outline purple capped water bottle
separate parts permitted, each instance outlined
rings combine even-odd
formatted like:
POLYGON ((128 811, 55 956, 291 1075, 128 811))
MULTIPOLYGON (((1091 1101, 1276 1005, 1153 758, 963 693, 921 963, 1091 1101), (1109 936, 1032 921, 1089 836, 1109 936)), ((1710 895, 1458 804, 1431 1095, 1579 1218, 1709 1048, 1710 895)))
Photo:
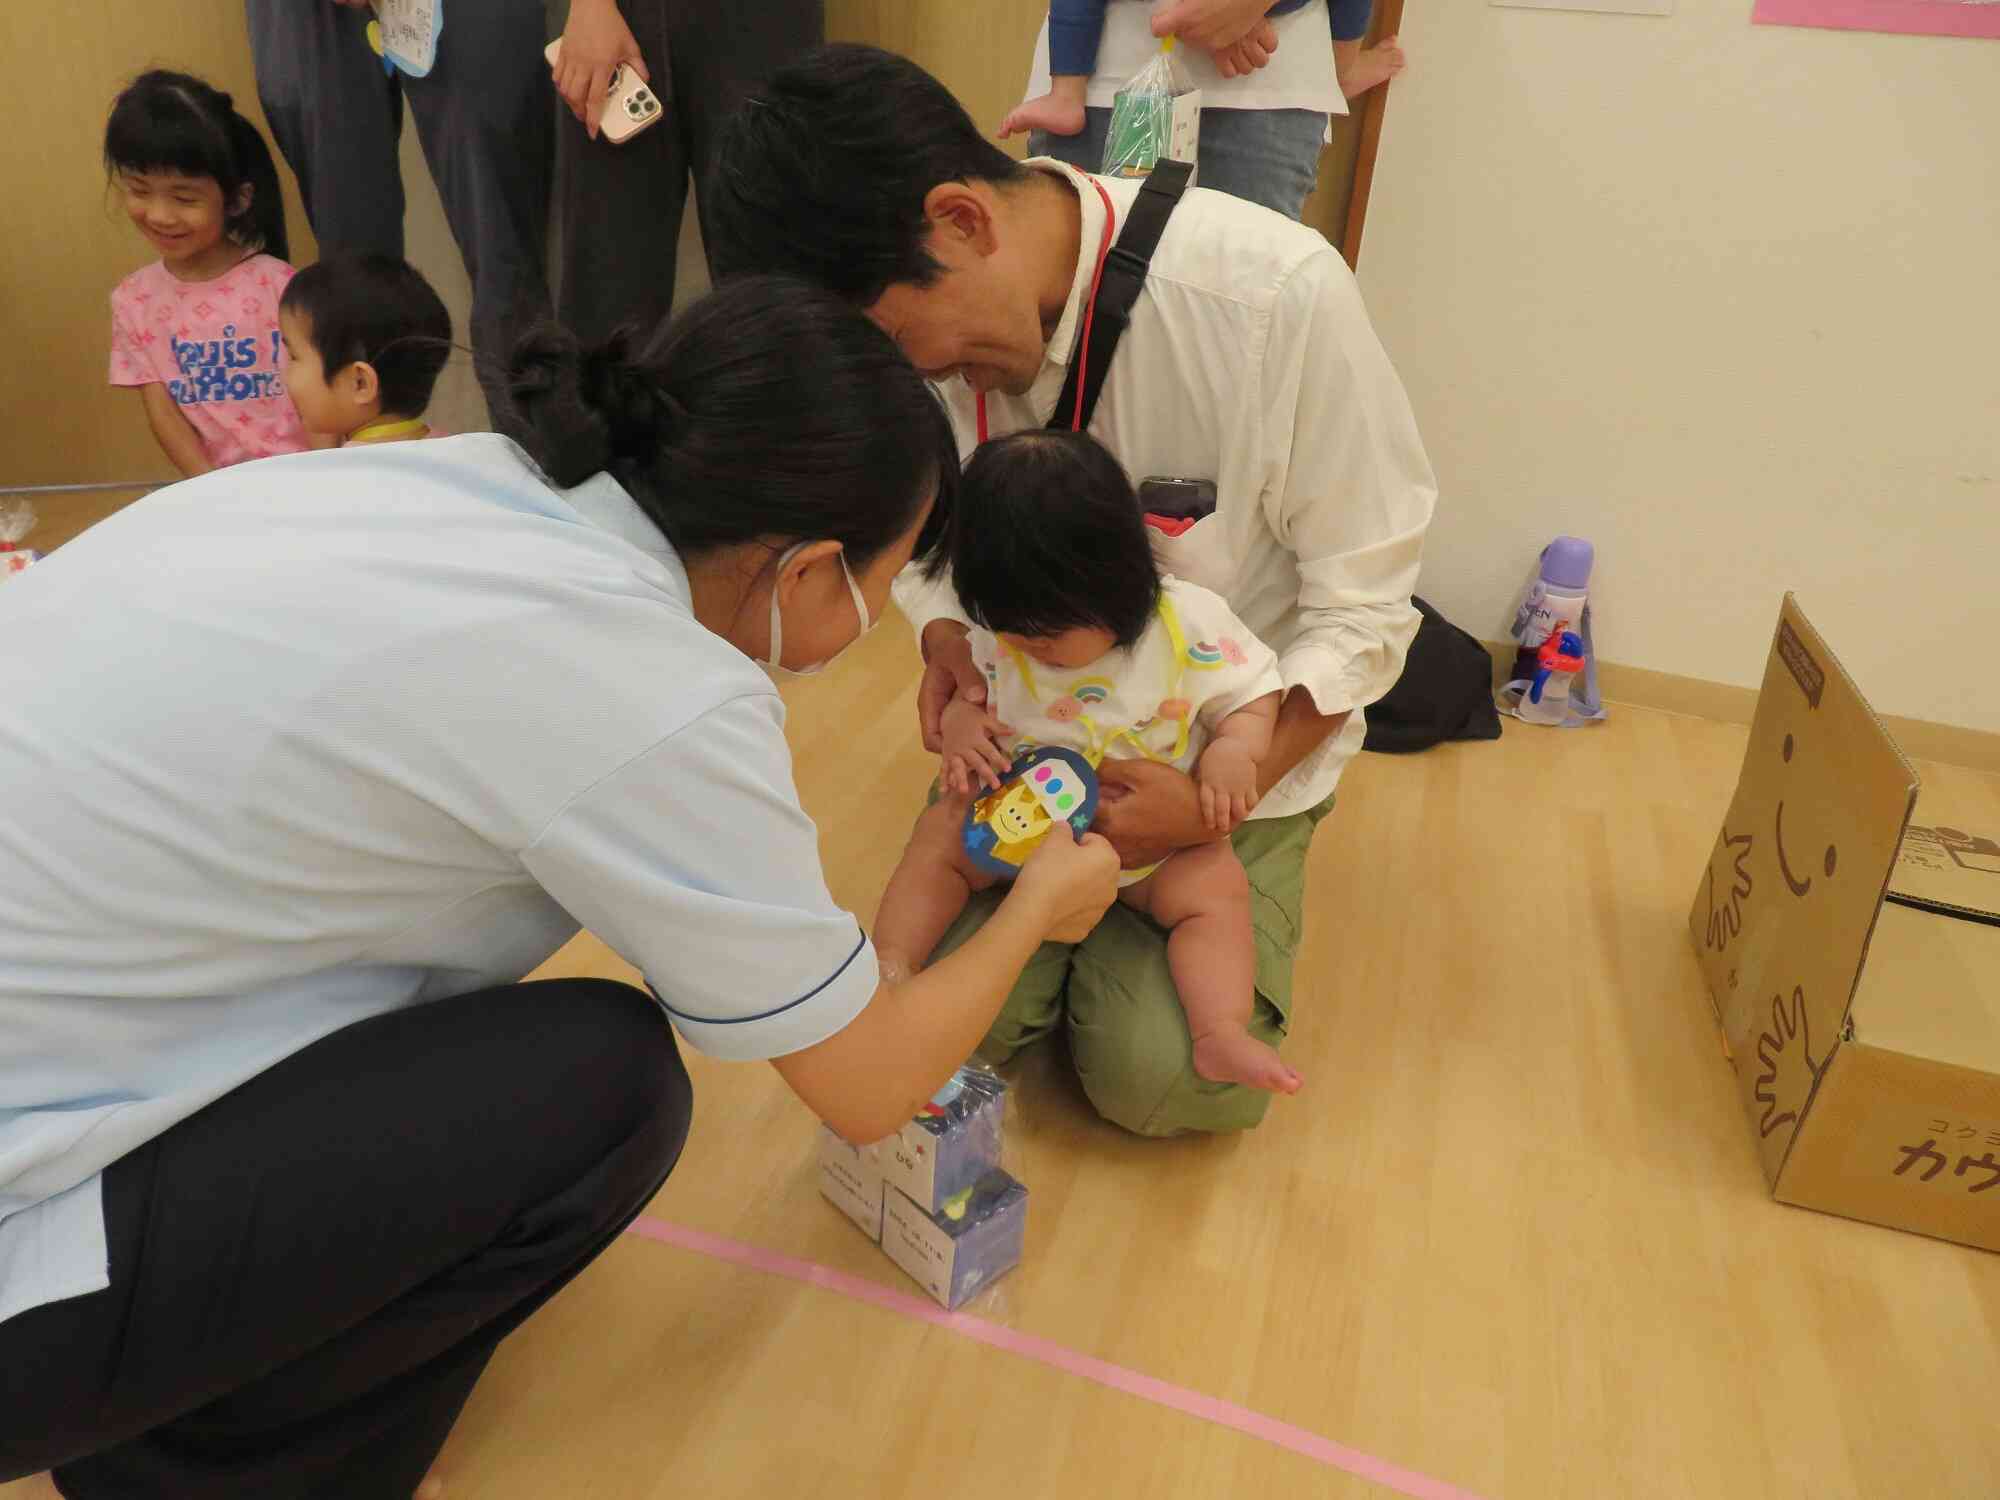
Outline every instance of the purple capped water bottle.
POLYGON ((1535 678, 1538 652, 1553 631, 1564 626, 1581 633, 1595 551, 1590 542, 1571 536, 1559 536, 1542 551, 1539 576, 1519 606, 1512 632, 1519 646, 1511 676, 1516 680, 1535 678))

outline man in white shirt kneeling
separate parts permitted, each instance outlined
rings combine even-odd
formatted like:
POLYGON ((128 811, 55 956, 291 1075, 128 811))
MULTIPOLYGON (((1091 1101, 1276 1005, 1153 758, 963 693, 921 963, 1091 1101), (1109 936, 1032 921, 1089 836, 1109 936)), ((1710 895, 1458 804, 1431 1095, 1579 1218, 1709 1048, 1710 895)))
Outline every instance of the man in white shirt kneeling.
MULTIPOLYGON (((1437 490, 1405 394, 1369 323, 1350 271, 1321 236, 1266 209, 1195 187, 1172 210, 1086 426, 1140 483, 1156 475, 1212 481, 1215 509, 1155 528, 1163 569, 1220 593, 1243 623, 1277 651, 1286 691, 1254 814, 1233 837, 1250 882, 1257 952, 1255 1036, 1281 1046, 1292 1017, 1292 961, 1301 932, 1306 849, 1364 732, 1363 710, 1394 685, 1419 619, 1410 599, 1437 490)), ((1076 419, 1076 406, 1059 400, 1073 363, 1092 363, 1090 296, 1142 185, 1090 176, 1055 161, 1015 162, 986 139, 944 87, 910 61, 870 47, 835 44, 783 70, 728 123, 705 191, 716 232, 709 251, 720 272, 784 271, 825 285, 862 306, 942 392, 964 454, 988 436, 1076 419)), ((1262 1120, 1270 1095, 1197 1077, 1160 930, 1115 907, 1082 945, 1046 948, 1028 968, 980 1051, 995 1063, 1067 1023, 1072 1055, 1089 1098, 1104 1117, 1144 1135, 1246 1129, 1262 1120)), ((1107 760, 1098 828, 1133 869, 1210 839, 1194 782, 1168 765, 1107 760)), ((905 574, 896 597, 920 635, 927 665, 918 704, 926 744, 936 749, 938 715, 954 691, 984 695, 951 589, 905 574)), ((951 951, 991 914, 991 896, 977 898, 938 950, 951 951)))

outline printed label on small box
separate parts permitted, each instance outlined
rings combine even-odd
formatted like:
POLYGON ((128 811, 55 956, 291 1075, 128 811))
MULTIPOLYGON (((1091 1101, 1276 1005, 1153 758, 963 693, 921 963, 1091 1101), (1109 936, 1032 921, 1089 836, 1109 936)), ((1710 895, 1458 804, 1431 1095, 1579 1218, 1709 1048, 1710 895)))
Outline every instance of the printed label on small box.
POLYGON ((888 1256, 940 1302, 948 1300, 955 1246, 913 1203, 891 1189, 885 1206, 882 1247, 888 1256))
POLYGON ((1174 98, 1170 134, 1170 146, 1166 154, 1170 159, 1187 162, 1192 166, 1196 165, 1199 141, 1199 128, 1202 96, 1200 90, 1194 90, 1174 98))
POLYGON ((822 1195, 855 1222, 871 1239, 879 1242, 882 1228, 883 1184, 875 1148, 855 1148, 823 1126, 820 1134, 819 1185, 822 1195))
POLYGON ((891 1182, 920 1203, 930 1203, 934 1197, 935 1143, 921 1128, 912 1125, 883 1143, 885 1171, 891 1182))
POLYGON ((1817 710, 1820 706, 1825 684, 1825 673, 1787 620, 1781 619, 1776 640, 1776 650, 1812 707, 1817 710))

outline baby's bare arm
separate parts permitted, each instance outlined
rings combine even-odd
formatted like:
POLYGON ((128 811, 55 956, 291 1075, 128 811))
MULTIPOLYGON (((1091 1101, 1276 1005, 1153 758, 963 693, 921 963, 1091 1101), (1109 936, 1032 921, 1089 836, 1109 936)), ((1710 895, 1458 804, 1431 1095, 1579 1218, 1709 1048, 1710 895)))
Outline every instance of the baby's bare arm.
POLYGON ((1274 691, 1252 701, 1228 715, 1218 727, 1210 747, 1227 741, 1248 753, 1253 762, 1261 760, 1270 750, 1282 694, 1274 691))

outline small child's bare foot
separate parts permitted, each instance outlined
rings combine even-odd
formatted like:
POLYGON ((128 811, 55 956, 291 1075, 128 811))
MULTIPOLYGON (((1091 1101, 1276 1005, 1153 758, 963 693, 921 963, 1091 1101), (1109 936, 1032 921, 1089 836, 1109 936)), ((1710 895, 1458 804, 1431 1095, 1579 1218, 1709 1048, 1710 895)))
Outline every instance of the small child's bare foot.
POLYGON ((1040 129, 1054 135, 1075 136, 1083 131, 1086 121, 1084 102, 1061 99, 1052 93, 1020 104, 1005 118, 998 132, 998 138, 1004 140, 1015 134, 1040 129))
POLYGON ((1374 46, 1362 50, 1349 70, 1337 79, 1344 96, 1350 100, 1400 74, 1407 65, 1407 58, 1396 37, 1390 37, 1374 46))
POLYGON ((1275 1049, 1251 1036, 1243 1026, 1222 1026, 1193 1040, 1193 1066, 1198 1075, 1211 1081, 1241 1084, 1276 1093, 1294 1094, 1304 1082, 1297 1072, 1285 1064, 1275 1049))

